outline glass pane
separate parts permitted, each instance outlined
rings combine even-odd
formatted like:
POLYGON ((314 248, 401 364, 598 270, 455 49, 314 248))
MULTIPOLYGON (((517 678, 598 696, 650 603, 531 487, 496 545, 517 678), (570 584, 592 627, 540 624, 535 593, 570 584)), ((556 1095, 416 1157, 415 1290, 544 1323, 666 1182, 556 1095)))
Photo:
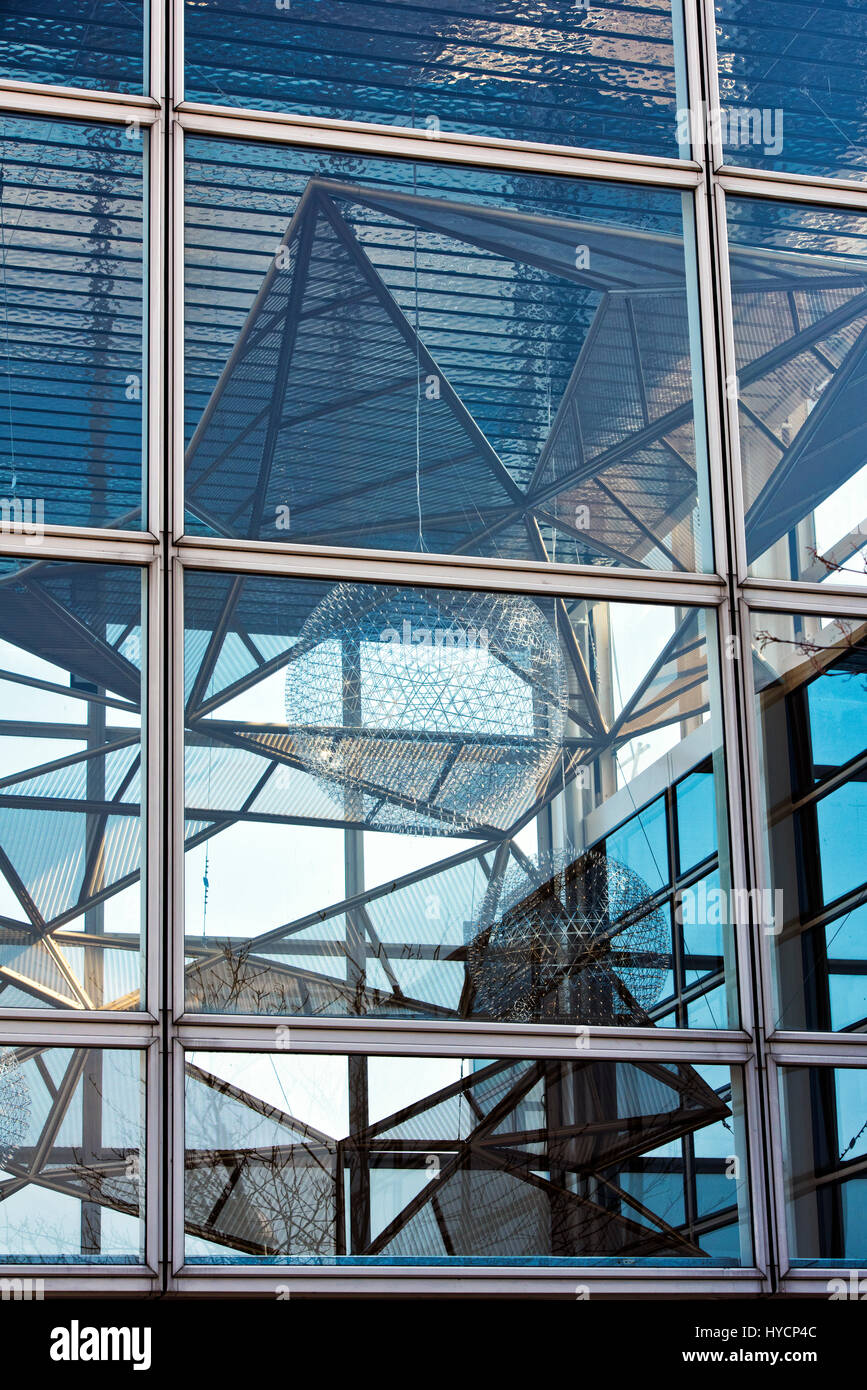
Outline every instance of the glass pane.
POLYGON ((0 389, 4 403, 0 422, 0 529, 50 524, 141 529, 146 378, 143 303, 144 134, 137 128, 26 119, 5 118, 0 234, 2 238, 5 301, 0 389))
POLYGON ((867 1071, 854 1068, 783 1067, 780 1076, 790 1254, 793 1265, 844 1264, 860 1265, 867 1262, 867 1177, 864 1170, 867 1153, 867 1071))
POLYGON ((0 76, 10 79, 71 87, 138 93, 143 90, 145 37, 143 19, 146 12, 144 0, 62 0, 3 0, 3 30, 0 36, 0 76))
POLYGON ((518 0, 464 0, 463 6, 413 5, 406 0, 275 0, 247 0, 242 9, 227 0, 186 0, 186 98, 231 106, 287 110, 303 115, 420 128, 432 139, 451 131, 516 139, 678 157, 676 112, 687 105, 680 2, 668 0, 544 0, 529 5, 518 0))
POLYGON ((186 1258, 189 1263, 330 1262, 435 1263, 735 1264, 750 1262, 741 1088, 737 1070, 643 1061, 544 1060, 304 1055, 194 1052, 186 1060, 186 1258))
POLYGON ((863 409, 867 330, 867 216, 749 199, 730 199, 728 211, 747 557, 751 574, 763 577, 863 585, 867 576, 867 422, 863 409))
POLYGON ((867 624, 847 619, 761 613, 752 617, 765 827, 766 872, 775 900, 763 904, 775 955, 779 1028, 864 1031, 867 1027, 867 891, 864 849, 867 838, 867 799, 864 794, 867 759, 867 690, 864 679, 867 624))
POLYGON ((355 157, 193 138, 187 142, 186 321, 187 528, 204 534, 407 551, 432 551, 670 570, 711 567, 690 200, 680 193, 544 177, 355 157))
POLYGON ((139 1264, 144 1260, 145 1188, 145 1054, 140 1051, 36 1046, 17 1048, 0 1044, 0 1263, 139 1264))
POLYGON ((677 786, 678 859, 681 870, 687 872, 715 852, 717 841, 715 793, 712 771, 699 771, 683 779, 677 786))
POLYGON ((142 578, 138 569, 92 564, 0 561, 0 993, 0 1008, 137 1009, 141 1006, 143 916, 142 865, 142 578))
POLYGON ((724 162, 829 177, 862 178, 867 167, 867 104, 863 77, 867 68, 867 11, 861 0, 810 4, 797 1, 716 0, 717 36, 724 162))
MULTIPOLYGON (((650 1026, 674 1007, 685 1023, 687 978, 672 943, 672 910, 681 882, 670 874, 674 778, 696 767, 709 770, 726 824, 712 618, 701 610, 187 572, 186 578, 187 1005, 203 1012, 580 1022, 650 1026)), ((728 981, 732 998, 714 1006, 717 1027, 735 1022, 733 942, 726 931, 726 970, 708 971, 699 992, 728 981)), ((709 863, 728 873, 724 844, 709 863)))

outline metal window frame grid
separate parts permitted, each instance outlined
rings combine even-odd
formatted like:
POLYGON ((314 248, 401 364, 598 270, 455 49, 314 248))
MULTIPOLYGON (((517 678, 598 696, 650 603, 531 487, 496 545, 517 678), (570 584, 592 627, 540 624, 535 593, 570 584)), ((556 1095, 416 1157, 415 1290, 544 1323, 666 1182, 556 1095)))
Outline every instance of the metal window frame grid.
MULTIPOLYGON (((0 1265, 0 1276, 39 1275, 48 1293, 274 1295, 277 1284, 299 1294, 575 1297, 576 1285, 607 1297, 746 1297, 778 1293, 826 1295, 828 1279, 851 1271, 789 1267, 777 1074, 781 1065, 854 1066, 867 1064, 867 1036, 775 1032, 771 1007, 770 942, 755 922, 737 925, 740 1030, 589 1029, 594 1056, 626 1060, 650 1045, 658 1058, 743 1067, 754 1261, 750 1268, 496 1267, 188 1266, 183 1253, 183 1058, 186 1050, 273 1050, 278 1020, 185 1014, 183 996, 183 706, 177 695, 183 668, 183 574, 186 569, 333 579, 350 578, 710 607, 717 615, 719 649, 740 659, 719 661, 733 881, 740 888, 763 887, 755 705, 750 658, 750 616, 758 611, 805 612, 867 618, 867 594, 845 586, 749 578, 745 555, 737 412, 723 385, 736 372, 725 218, 726 194, 867 212, 867 187, 845 179, 818 179, 725 166, 721 147, 705 148, 703 131, 689 161, 444 133, 434 142, 417 130, 191 103, 183 97, 183 0, 149 0, 149 87, 141 96, 0 80, 0 112, 120 125, 138 120, 147 140, 148 528, 138 533, 47 526, 39 557, 140 566, 146 577, 148 650, 146 665, 146 1007, 136 1013, 86 1012, 53 1016, 43 1009, 0 1010, 0 1035, 6 1043, 142 1048, 147 1054, 146 1259, 140 1266, 0 1265), (693 193, 715 574, 652 574, 646 572, 199 538, 183 533, 183 143, 189 133, 497 169, 664 187, 693 193)), ((425 1055, 573 1056, 578 1030, 563 1025, 290 1019, 293 1050, 425 1055)), ((690 110, 718 106, 714 0, 682 0, 690 110)), ((34 555, 15 534, 1 534, 0 556, 34 555)))

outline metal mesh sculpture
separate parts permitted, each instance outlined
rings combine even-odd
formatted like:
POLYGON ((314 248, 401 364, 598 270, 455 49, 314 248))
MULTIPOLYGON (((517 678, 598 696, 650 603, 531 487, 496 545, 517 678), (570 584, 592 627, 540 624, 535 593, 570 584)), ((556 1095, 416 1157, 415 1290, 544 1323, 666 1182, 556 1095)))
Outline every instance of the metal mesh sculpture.
POLYGON ((286 676, 286 715, 295 750, 306 768, 319 776, 341 802, 342 814, 376 819, 378 827, 427 834, 434 825, 506 827, 535 797, 557 761, 562 744, 567 694, 565 666, 555 631, 534 600, 512 596, 397 589, 387 586, 339 584, 317 605, 304 624, 286 676))
POLYGON ((0 1052, 0 1168, 4 1168, 27 1139, 30 1119, 31 1103, 30 1091, 14 1051, 7 1049, 0 1052))
POLYGON ((473 1013, 486 1013, 499 1020, 534 1021, 546 1007, 557 1015, 557 992, 568 983, 572 996, 564 1011, 585 1023, 608 1024, 638 1010, 645 1013, 660 996, 670 955, 670 928, 662 907, 646 908, 650 894, 646 884, 627 866, 594 850, 580 855, 574 849, 566 848, 544 854, 526 868, 519 863, 506 875, 492 907, 490 892, 476 934, 468 948, 468 976, 474 992, 473 1013))

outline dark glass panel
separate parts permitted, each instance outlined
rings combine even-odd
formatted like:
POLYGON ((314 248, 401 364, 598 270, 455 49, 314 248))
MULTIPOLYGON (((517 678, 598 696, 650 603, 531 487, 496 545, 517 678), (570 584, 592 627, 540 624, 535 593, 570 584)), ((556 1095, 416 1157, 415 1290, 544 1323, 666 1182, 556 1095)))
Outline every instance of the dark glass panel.
POLYGON ((186 321, 186 526, 202 534, 347 547, 456 553, 658 570, 711 568, 691 200, 671 191, 201 139, 187 140, 186 321))
POLYGON ((794 1264, 860 1265, 867 1262, 867 1227, 863 1216, 867 1191, 864 1163, 867 1152, 867 1071, 856 1068, 783 1067, 780 1076, 790 1253, 794 1264))
POLYGON ((143 91, 145 0, 61 0, 3 0, 3 28, 0 37, 0 77, 53 85, 134 93, 143 91))
POLYGON ((717 38, 724 162, 810 175, 862 178, 867 170, 867 105, 864 78, 867 67, 867 9, 862 0, 827 0, 817 4, 795 0, 716 0, 717 38))
POLYGON ((185 38, 187 99, 240 107, 287 110, 301 115, 421 128, 432 140, 451 131, 516 139, 678 157, 676 110, 686 104, 681 4, 670 0, 531 0, 466 0, 462 6, 434 3, 422 7, 402 0, 273 0, 187 0, 185 38))
POLYGON ((4 266, 4 313, 0 331, 3 347, 0 386, 4 403, 0 418, 0 530, 46 524, 141 529, 146 401, 143 236, 146 133, 136 128, 25 119, 6 115, 0 226, 4 266))
POLYGON ((737 390, 747 558, 751 574, 759 577, 864 585, 867 559, 867 429, 863 408, 867 346, 867 219, 863 215, 737 197, 727 202, 728 211, 737 383, 729 382, 729 394, 737 390))

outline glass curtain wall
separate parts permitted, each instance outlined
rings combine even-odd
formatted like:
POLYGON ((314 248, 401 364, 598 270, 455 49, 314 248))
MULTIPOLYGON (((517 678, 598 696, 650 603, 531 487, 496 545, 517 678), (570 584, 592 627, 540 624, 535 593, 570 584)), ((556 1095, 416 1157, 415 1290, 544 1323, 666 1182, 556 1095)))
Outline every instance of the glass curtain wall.
POLYGON ((0 336, 0 1270, 77 1291, 97 1270, 126 1292, 274 1293, 304 1279, 370 1294, 383 1270, 406 1293, 494 1292, 507 1265, 513 1290, 575 1297, 575 1279, 628 1295, 812 1292, 867 1260, 861 1193, 867 1120, 867 887, 864 883, 867 579, 864 383, 867 337, 866 4, 816 8, 745 0, 477 0, 420 10, 403 0, 166 0, 57 6, 10 0, 0 47, 0 336))

